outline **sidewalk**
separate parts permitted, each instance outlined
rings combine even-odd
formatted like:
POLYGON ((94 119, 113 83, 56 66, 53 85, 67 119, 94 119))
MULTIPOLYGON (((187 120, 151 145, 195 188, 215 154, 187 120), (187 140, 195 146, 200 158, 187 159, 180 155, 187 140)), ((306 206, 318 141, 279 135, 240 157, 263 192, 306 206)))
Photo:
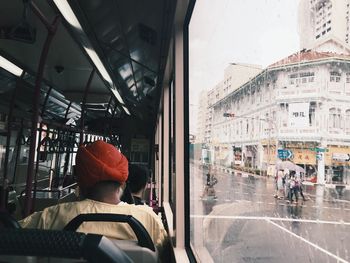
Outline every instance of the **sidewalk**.
MULTIPOLYGON (((325 187, 335 189, 337 187, 342 187, 346 189, 346 190, 350 190, 350 185, 342 184, 337 184, 325 183, 325 187)), ((309 181, 303 181, 302 184, 305 185, 313 185, 311 186, 317 185, 317 183, 307 182, 309 181)))
MULTIPOLYGON (((224 172, 230 174, 234 174, 238 176, 247 177, 249 176, 256 177, 263 179, 263 178, 265 179, 270 178, 262 175, 260 175, 254 174, 238 170, 235 170, 231 168, 220 166, 216 166, 215 168, 219 171, 224 172)), ((335 189, 338 187, 342 187, 347 190, 350 190, 350 185, 342 184, 337 184, 325 183, 325 187, 328 188, 335 189)), ((313 186, 318 184, 316 183, 309 182, 307 181, 302 181, 303 185, 309 185, 313 186)))
POLYGON ((235 174, 236 176, 247 177, 252 176, 250 177, 255 177, 263 179, 269 178, 263 175, 259 175, 243 171, 237 170, 230 168, 222 166, 218 166, 217 164, 214 169, 218 170, 216 171, 224 172, 230 174, 235 174))

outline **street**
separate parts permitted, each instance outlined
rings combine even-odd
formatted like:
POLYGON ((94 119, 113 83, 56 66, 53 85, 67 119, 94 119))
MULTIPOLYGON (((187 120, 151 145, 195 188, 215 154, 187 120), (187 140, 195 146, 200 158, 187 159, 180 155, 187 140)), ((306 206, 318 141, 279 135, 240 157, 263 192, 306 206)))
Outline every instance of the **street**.
POLYGON ((350 262, 350 201, 349 190, 328 188, 324 186, 318 186, 308 185, 304 186, 304 194, 310 198, 304 202, 300 197, 298 204, 290 204, 283 200, 274 199, 274 179, 244 174, 239 175, 216 171, 218 182, 214 187, 216 192, 217 199, 211 199, 201 198, 205 183, 205 171, 192 163, 191 168, 191 206, 190 210, 191 220, 191 241, 203 262, 350 262))

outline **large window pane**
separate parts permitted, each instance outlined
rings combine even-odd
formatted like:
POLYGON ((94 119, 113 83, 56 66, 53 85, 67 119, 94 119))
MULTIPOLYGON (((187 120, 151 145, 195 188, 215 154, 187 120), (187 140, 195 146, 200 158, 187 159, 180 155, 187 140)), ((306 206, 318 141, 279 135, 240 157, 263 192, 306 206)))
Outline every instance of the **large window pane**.
POLYGON ((350 73, 349 16, 350 9, 348 1, 313 0, 293 1, 270 0, 264 1, 243 0, 231 1, 213 1, 197 0, 190 24, 190 160, 190 243, 199 261, 204 262, 349 262, 350 224, 350 131, 349 127, 350 105, 349 80, 350 73))

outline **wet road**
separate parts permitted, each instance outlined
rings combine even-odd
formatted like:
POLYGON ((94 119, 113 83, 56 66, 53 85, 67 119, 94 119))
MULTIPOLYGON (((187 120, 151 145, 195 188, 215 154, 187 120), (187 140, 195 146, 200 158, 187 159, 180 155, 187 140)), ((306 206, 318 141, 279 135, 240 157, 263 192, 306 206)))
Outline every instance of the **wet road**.
POLYGON ((219 182, 214 186, 217 196, 216 200, 204 198, 200 198, 203 192, 205 181, 205 173, 196 166, 191 166, 191 240, 201 262, 350 262, 350 203, 348 190, 332 189, 321 186, 304 186, 304 192, 310 199, 304 202, 300 200, 297 204, 289 204, 284 200, 277 200, 273 197, 274 193, 274 184, 273 179, 269 179, 245 175, 241 176, 232 175, 227 173, 217 172, 216 176, 219 182))

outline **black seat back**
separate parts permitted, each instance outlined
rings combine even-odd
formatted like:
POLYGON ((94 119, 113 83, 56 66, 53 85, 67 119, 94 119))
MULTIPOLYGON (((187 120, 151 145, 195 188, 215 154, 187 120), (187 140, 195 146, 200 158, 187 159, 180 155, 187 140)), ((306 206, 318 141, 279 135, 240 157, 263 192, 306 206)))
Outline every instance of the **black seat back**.
POLYGON ((115 214, 101 213, 90 213, 88 214, 81 214, 73 219, 65 226, 64 230, 71 231, 76 231, 83 222, 115 222, 128 223, 134 232, 138 240, 138 244, 142 247, 147 248, 155 252, 155 247, 151 238, 149 234, 143 225, 136 219, 130 215, 115 214))
POLYGON ((100 235, 79 233, 75 232, 63 231, 24 229, 2 229, 0 232, 0 255, 11 255, 32 256, 64 258, 74 258, 78 259, 83 258, 90 262, 100 262, 117 263, 115 262, 128 263, 133 261, 116 245, 108 239, 100 235))
POLYGON ((4 228, 8 228, 17 229, 21 228, 20 224, 12 217, 7 213, 5 212, 0 212, 0 225, 4 228))

